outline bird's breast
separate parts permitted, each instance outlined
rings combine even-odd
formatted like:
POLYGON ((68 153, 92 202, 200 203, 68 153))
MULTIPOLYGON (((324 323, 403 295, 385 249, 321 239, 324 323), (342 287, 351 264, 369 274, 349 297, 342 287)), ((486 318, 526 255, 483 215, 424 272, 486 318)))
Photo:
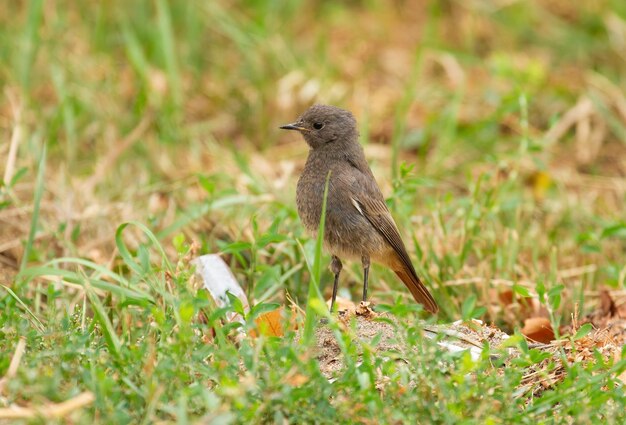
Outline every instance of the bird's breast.
POLYGON ((296 195, 296 203, 299 216, 306 229, 310 232, 316 232, 319 225, 322 209, 325 181, 324 174, 315 172, 308 167, 306 167, 299 179, 297 184, 296 195))
POLYGON ((329 252, 342 258, 358 258, 365 253, 374 257, 385 248, 385 240, 361 212, 357 210, 351 200, 352 185, 354 178, 349 165, 335 162, 307 161, 307 164, 297 184, 296 201, 299 216, 304 226, 311 235, 316 235, 319 227, 323 204, 326 176, 331 172, 328 191, 324 237, 325 247, 329 252))

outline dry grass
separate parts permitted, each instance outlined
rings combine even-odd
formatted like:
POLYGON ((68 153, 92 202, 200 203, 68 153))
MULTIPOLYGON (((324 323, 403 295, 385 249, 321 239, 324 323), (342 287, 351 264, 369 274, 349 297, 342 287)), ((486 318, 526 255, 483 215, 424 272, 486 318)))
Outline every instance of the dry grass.
MULTIPOLYGON (((315 243, 305 238, 294 209, 295 182, 306 157, 306 145, 277 129, 314 102, 333 103, 352 110, 358 118, 367 156, 409 244, 412 258, 443 307, 439 321, 479 317, 508 331, 521 327, 527 318, 542 317, 557 329, 568 324, 577 302, 585 313, 597 311, 605 287, 622 290, 626 276, 626 72, 626 11, 619 0, 420 2, 386 0, 343 4, 316 0, 272 5, 267 2, 195 2, 139 1, 132 7, 120 0, 89 6, 60 0, 46 3, 35 1, 0 4, 0 164, 0 283, 16 291, 37 319, 53 325, 79 313, 84 324, 92 313, 84 289, 46 274, 26 283, 14 276, 63 256, 88 260, 145 285, 151 279, 135 278, 114 237, 119 224, 134 220, 145 224, 157 237, 171 262, 176 262, 183 250, 178 235, 201 244, 201 252, 222 252, 252 298, 283 302, 290 294, 303 305, 310 276, 305 263, 315 243), (46 164, 42 185, 37 185, 38 164, 46 164)), ((389 304, 410 299, 392 275, 376 268, 373 292, 376 303, 389 304)), ((128 230, 122 236, 132 254, 160 262, 158 254, 147 249, 144 233, 128 230)), ((132 316, 115 297, 101 296, 118 332, 127 328, 132 316)), ((345 271, 340 295, 348 297, 359 284, 360 272, 357 267, 345 271)), ((24 335, 11 324, 7 341, 24 335)), ((85 270, 65 263, 53 265, 59 270, 85 270)), ((15 349, 0 343, 2 353, 15 349)), ((4 303, 14 302, 2 291, 4 303)))

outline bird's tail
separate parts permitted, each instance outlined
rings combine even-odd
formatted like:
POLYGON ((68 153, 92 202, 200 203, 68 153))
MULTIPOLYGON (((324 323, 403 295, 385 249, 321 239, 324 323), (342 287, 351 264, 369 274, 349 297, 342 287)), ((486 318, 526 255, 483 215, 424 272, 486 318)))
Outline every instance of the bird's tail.
POLYGON ((438 312, 439 309, 434 299, 417 275, 414 269, 407 270, 404 266, 402 269, 394 270, 397 275, 409 289, 416 301, 424 305, 425 309, 433 314, 438 312))

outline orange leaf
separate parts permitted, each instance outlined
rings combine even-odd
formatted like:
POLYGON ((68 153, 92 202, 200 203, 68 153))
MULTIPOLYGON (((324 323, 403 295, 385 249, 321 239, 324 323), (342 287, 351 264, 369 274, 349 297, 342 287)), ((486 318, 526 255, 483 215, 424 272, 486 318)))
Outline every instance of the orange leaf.
POLYGON ((521 332, 529 339, 539 342, 544 343, 548 343, 554 339, 554 332, 551 326, 550 322, 547 318, 539 317, 534 317, 524 320, 524 326, 521 332))
POLYGON ((503 306, 507 306, 512 304, 514 299, 513 293, 512 289, 506 288, 508 289, 503 290, 498 293, 498 298, 500 302, 503 306))
MULTIPOLYGON (((279 337, 284 335, 284 327, 282 323, 284 319, 282 315, 283 311, 283 307, 282 307, 275 310, 261 315, 254 320, 259 330, 260 334, 267 336, 279 336, 279 337)), ((257 336, 256 332, 251 332, 251 336, 255 337, 257 336)))

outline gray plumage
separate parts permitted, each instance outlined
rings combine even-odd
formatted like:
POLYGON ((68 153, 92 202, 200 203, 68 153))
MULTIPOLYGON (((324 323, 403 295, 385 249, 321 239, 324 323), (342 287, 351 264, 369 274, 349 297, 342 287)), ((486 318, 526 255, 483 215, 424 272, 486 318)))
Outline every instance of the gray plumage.
POLYGON ((299 215, 306 229, 313 234, 317 233, 321 215, 326 177, 331 170, 327 202, 324 244, 333 257, 331 268, 335 276, 331 309, 335 299, 339 275, 342 267, 340 258, 361 259, 364 269, 364 283, 363 300, 367 298, 367 283, 370 259, 392 269, 406 285, 416 300, 424 305, 427 310, 433 313, 439 311, 436 303, 417 275, 409 257, 396 225, 385 203, 381 192, 370 169, 359 141, 356 121, 350 112, 333 106, 323 105, 313 105, 294 123, 280 128, 300 131, 310 148, 304 170, 297 184, 296 202, 299 215))

